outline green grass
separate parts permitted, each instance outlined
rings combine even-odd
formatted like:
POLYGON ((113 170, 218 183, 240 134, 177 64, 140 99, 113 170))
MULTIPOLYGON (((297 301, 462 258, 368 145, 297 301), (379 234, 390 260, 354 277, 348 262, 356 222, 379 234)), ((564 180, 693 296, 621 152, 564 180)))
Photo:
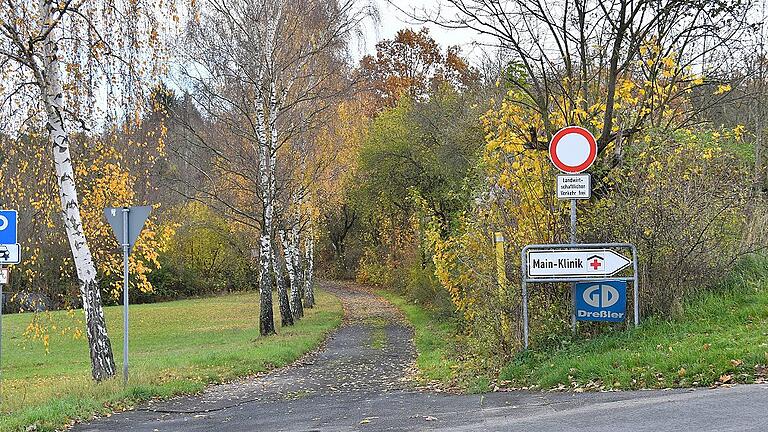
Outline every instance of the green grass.
POLYGON ((414 340, 417 352, 417 366, 419 370, 420 377, 426 381, 437 382, 444 385, 451 385, 457 376, 454 372, 460 362, 454 358, 456 343, 456 326, 452 320, 441 319, 433 312, 409 301, 403 297, 390 291, 380 290, 377 293, 399 308, 404 314, 414 329, 414 340))
MULTIPOLYGON (((79 328, 80 310, 74 317, 62 311, 49 314, 57 328, 50 339, 48 354, 40 340, 30 340, 22 335, 32 319, 30 314, 4 316, 0 431, 24 430, 28 425, 37 424, 39 430, 50 430, 61 427, 71 419, 90 418, 93 414, 127 407, 146 399, 200 391, 207 385, 261 372, 290 363, 321 343, 327 333, 340 324, 343 312, 340 302, 332 295, 319 291, 315 308, 305 310, 306 316, 295 327, 279 328, 276 336, 260 337, 258 331, 258 293, 247 293, 210 298, 130 306, 130 383, 124 388, 119 377, 100 384, 92 382, 86 341, 82 338, 74 339, 71 332, 61 336, 60 331, 68 326, 79 328)), ((119 375, 122 362, 122 307, 107 307, 106 315, 119 375)), ((276 321, 279 325, 279 317, 275 311, 276 321)))
POLYGON ((768 362, 768 261, 757 257, 745 261, 719 291, 699 296, 685 306, 682 315, 672 320, 652 318, 643 321, 638 329, 611 333, 589 340, 577 341, 563 348, 529 352, 522 354, 501 371, 499 378, 510 382, 512 386, 547 388, 562 387, 596 389, 626 389, 706 386, 721 383, 748 383, 765 374, 765 366, 768 362))
MULTIPOLYGON (((768 375, 768 258, 753 257, 743 261, 718 290, 697 296, 684 306, 682 314, 674 319, 645 318, 638 329, 612 331, 591 339, 576 339, 558 348, 534 349, 520 354, 498 372, 498 382, 508 387, 586 389, 629 389, 707 386, 725 383, 749 383, 768 375)), ((417 366, 425 379, 451 385, 469 392, 487 391, 496 373, 482 370, 473 357, 461 349, 454 324, 390 291, 378 292, 402 310, 414 328, 416 346, 418 353, 417 366)))

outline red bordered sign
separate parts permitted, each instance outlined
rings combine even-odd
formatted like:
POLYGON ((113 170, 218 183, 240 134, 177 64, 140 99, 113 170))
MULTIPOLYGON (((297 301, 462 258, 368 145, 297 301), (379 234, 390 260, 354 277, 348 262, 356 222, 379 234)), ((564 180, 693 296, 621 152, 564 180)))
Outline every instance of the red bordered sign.
POLYGON ((569 126, 558 131, 553 137, 549 145, 549 155, 552 162, 560 171, 574 174, 582 172, 589 168, 595 161, 597 154, 597 144, 593 135, 587 130, 583 128, 575 126, 569 126))

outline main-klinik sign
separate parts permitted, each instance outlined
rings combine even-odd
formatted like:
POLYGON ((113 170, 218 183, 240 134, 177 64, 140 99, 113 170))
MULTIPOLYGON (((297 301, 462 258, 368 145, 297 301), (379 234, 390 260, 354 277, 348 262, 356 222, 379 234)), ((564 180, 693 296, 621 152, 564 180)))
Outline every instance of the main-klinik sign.
POLYGON ((570 276, 582 278, 588 278, 596 276, 609 276, 617 273, 628 266, 632 262, 624 256, 609 249, 580 249, 576 250, 535 250, 528 253, 528 275, 535 277, 555 277, 570 276))
POLYGON ((572 282, 572 306, 571 317, 572 331, 576 331, 576 321, 598 321, 619 322, 624 321, 626 313, 626 294, 627 282, 633 282, 633 311, 635 326, 639 325, 639 296, 637 270, 638 264, 636 246, 626 243, 602 243, 578 244, 576 237, 576 220, 577 200, 589 200, 591 196, 591 176, 584 172, 596 161, 598 147, 594 137, 588 130, 575 126, 569 126, 558 131, 551 140, 549 147, 550 160, 563 174, 557 176, 557 198, 570 201, 570 244, 536 244, 525 246, 521 253, 521 274, 523 317, 524 347, 528 349, 528 283, 539 283, 572 282), (632 276, 619 275, 631 265, 632 276), (630 251, 631 259, 617 250, 630 251))

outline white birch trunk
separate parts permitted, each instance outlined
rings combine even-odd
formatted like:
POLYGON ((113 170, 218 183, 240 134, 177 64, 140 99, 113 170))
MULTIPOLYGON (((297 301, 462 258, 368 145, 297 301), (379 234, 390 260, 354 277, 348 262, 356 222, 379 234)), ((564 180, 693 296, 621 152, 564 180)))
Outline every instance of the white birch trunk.
MULTIPOLYGON (((265 68, 274 68, 273 61, 274 49, 278 23, 281 11, 279 2, 275 11, 267 10, 260 48, 263 62, 256 85, 257 95, 256 101, 257 127, 257 138, 259 142, 259 179, 262 197, 262 232, 260 238, 260 264, 259 275, 260 297, 260 334, 265 335, 276 333, 272 308, 272 276, 279 273, 273 246, 274 229, 275 165, 277 134, 276 126, 277 104, 275 93, 275 79, 274 70, 266 74, 270 82, 270 91, 268 103, 268 120, 265 111, 265 99, 262 94, 265 74, 265 68)), ((279 298, 282 313, 282 298, 279 298)))
POLYGON ((273 203, 270 188, 271 184, 269 174, 270 158, 271 154, 269 144, 266 138, 266 122, 262 100, 256 99, 256 111, 258 124, 257 129, 257 138, 259 142, 259 181, 262 194, 262 231, 260 236, 259 271, 260 313, 260 334, 264 336, 276 333, 275 329, 272 305, 271 265, 273 252, 272 248, 273 216, 273 203))
MULTIPOLYGON (((78 278, 84 313, 91 361, 92 377, 98 382, 115 375, 115 366, 111 344, 107 330, 97 278, 97 271, 84 233, 70 151, 70 144, 63 117, 63 90, 61 82, 61 65, 57 50, 57 41, 61 37, 59 27, 54 27, 49 33, 43 45, 43 76, 40 84, 48 121, 47 126, 49 133, 62 210, 64 224, 78 278)), ((41 0, 40 7, 44 23, 52 23, 57 4, 47 0, 41 0)))
POLYGON ((275 246, 272 260, 273 271, 279 302, 279 308, 281 316, 281 325, 284 327, 294 325, 294 320, 289 301, 288 294, 284 278, 283 277, 276 247, 275 246))
POLYGON ((303 317, 303 308, 300 283, 298 276, 298 269, 296 259, 298 252, 295 248, 295 231, 292 226, 291 234, 287 237, 284 230, 280 230, 280 238, 283 246, 285 261, 290 284, 290 293, 291 309, 295 320, 299 319, 303 317))
POLYGON ((305 262, 304 283, 305 307, 310 308, 314 307, 315 301, 313 286, 314 255, 314 240, 311 227, 305 239, 305 262))
POLYGON ((301 240, 299 227, 300 217, 298 211, 295 223, 292 228, 292 235, 290 238, 292 253, 293 265, 296 291, 293 299, 296 303, 297 307, 300 311, 300 316, 304 317, 303 297, 304 299, 304 282, 303 271, 301 261, 300 238, 301 240))

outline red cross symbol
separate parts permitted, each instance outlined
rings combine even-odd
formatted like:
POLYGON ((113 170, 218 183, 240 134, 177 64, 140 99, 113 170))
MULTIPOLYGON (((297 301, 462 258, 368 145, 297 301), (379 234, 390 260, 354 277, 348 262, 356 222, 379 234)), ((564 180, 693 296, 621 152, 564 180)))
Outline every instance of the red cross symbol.
POLYGON ((602 264, 596 257, 589 265, 596 271, 597 271, 602 264))

